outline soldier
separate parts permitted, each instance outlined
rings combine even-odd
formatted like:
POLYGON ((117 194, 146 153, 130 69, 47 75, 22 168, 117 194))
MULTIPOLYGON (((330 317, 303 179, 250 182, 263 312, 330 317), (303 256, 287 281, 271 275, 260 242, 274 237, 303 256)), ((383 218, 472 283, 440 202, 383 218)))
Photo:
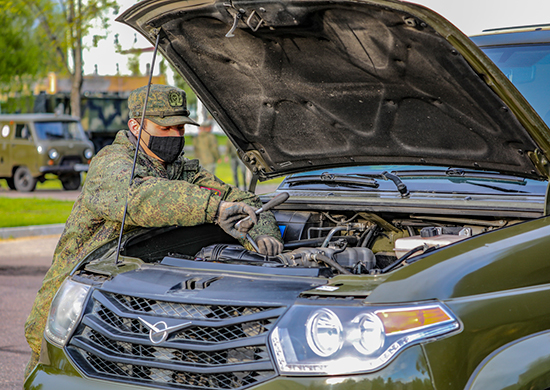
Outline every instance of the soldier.
POLYGON ((247 176, 249 172, 244 164, 238 156, 237 151, 233 144, 228 140, 226 147, 226 156, 229 160, 233 175, 234 184, 237 188, 246 189, 247 181, 247 176), (240 176, 242 180, 242 186, 239 184, 241 183, 240 176))
POLYGON ((132 92, 128 101, 130 112, 129 131, 119 131, 113 144, 102 149, 93 159, 84 186, 65 225, 65 229, 55 250, 52 265, 45 277, 25 326, 25 335, 33 353, 25 371, 26 378, 38 362, 42 338, 52 299, 62 283, 74 267, 90 252, 119 235, 126 198, 128 203, 125 232, 140 227, 157 227, 174 225, 189 226, 207 223, 216 223, 229 234, 241 241, 248 249, 252 249, 244 238, 248 232, 256 241, 263 254, 279 254, 282 248, 280 233, 272 213, 263 213, 257 218, 254 207, 261 207, 259 197, 226 184, 200 166, 198 160, 189 160, 183 157, 185 124, 197 125, 188 115, 185 92, 179 89, 162 85, 151 85, 140 143, 140 150, 131 187, 128 187, 139 131, 142 111, 147 87, 140 88, 132 92), (235 223, 247 215, 251 217, 250 223, 242 223, 239 229, 235 229, 235 223))
POLYGON ((204 168, 213 174, 215 174, 216 164, 220 157, 216 136, 212 132, 212 123, 209 119, 200 124, 198 136, 194 140, 194 148, 195 156, 204 168))

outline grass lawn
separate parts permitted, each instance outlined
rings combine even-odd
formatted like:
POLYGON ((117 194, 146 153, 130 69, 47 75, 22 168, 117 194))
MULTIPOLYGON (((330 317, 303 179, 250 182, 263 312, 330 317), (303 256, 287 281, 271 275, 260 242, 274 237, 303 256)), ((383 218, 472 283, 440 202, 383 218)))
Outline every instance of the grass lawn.
POLYGON ((25 198, 8 198, 0 197, 0 227, 14 227, 36 225, 65 223, 71 211, 74 202, 70 201, 64 201, 49 199, 25 198))
POLYGON ((36 188, 37 189, 56 189, 63 190, 63 188, 60 180, 58 180, 56 176, 52 174, 47 174, 46 176, 47 180, 43 183, 38 182, 36 188))

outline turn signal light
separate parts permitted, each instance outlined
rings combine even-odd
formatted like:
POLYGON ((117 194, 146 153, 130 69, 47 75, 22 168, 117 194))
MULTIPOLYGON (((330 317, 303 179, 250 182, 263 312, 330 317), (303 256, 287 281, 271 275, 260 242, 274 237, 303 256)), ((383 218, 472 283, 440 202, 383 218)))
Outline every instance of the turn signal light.
POLYGON ((384 325, 386 334, 407 331, 445 322, 453 320, 441 307, 433 306, 429 307, 407 310, 399 310, 377 311, 376 314, 381 320, 384 325))

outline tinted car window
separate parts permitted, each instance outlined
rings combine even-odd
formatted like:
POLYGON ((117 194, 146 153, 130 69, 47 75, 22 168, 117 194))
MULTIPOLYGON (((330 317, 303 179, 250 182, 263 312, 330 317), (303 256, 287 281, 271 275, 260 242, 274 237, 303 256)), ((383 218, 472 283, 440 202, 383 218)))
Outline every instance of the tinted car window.
POLYGON ((510 80, 525 97, 545 122, 550 126, 550 104, 547 98, 550 87, 550 45, 545 44, 543 45, 513 46, 502 46, 483 48, 482 49, 510 80))
POLYGON ((15 136, 16 138, 23 139, 31 140, 32 136, 27 125, 25 124, 18 124, 16 125, 15 136))
POLYGON ((80 140, 84 140, 85 136, 78 122, 37 122, 35 126, 38 138, 44 140, 76 139, 80 140))

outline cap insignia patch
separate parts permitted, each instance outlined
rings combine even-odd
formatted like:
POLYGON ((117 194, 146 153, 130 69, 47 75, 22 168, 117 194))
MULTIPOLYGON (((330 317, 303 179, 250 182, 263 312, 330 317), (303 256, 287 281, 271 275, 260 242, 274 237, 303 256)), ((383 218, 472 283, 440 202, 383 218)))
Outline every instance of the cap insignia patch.
POLYGON ((183 104, 183 96, 180 92, 173 90, 168 92, 168 97, 170 106, 175 107, 184 105, 183 104))

